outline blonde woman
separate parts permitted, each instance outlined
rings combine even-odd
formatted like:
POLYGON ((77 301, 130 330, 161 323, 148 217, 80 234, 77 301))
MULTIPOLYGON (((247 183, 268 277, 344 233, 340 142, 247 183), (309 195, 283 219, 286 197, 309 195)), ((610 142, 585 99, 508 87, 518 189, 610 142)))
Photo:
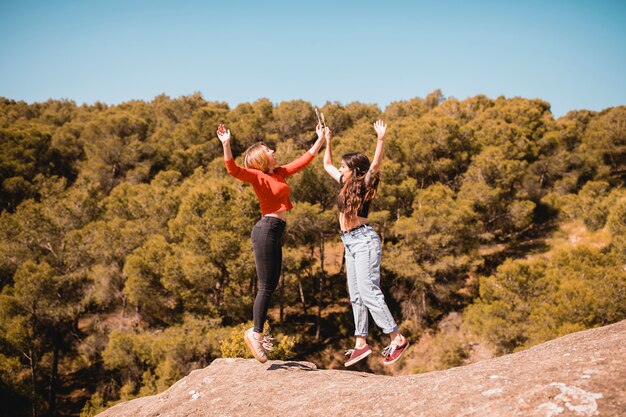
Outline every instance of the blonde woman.
POLYGON ((318 153, 324 141, 324 127, 320 124, 316 125, 317 140, 310 149, 297 159, 286 165, 280 165, 275 157, 275 152, 263 143, 257 143, 249 147, 244 153, 244 168, 235 164, 230 145, 231 138, 230 131, 221 123, 217 130, 217 135, 223 146, 225 165, 228 173, 239 180, 250 183, 255 191, 260 205, 262 217, 255 225, 251 233, 258 281, 258 291, 254 302, 253 315, 254 326, 244 333, 244 340, 255 358, 262 363, 267 361, 267 351, 272 348, 271 335, 263 335, 263 327, 272 295, 277 286, 281 270, 282 258, 282 236, 286 223, 286 212, 293 207, 290 198, 290 188, 286 181, 288 177, 304 169, 318 153))
POLYGON ((324 156, 324 168, 341 186, 337 199, 339 211, 339 222, 341 230, 341 238, 344 243, 348 288, 354 316, 356 341, 354 348, 346 351, 347 359, 344 366, 350 366, 367 357, 372 352, 367 343, 368 327, 368 312, 372 315, 375 322, 391 339, 390 343, 383 351, 383 365, 389 365, 398 361, 409 345, 408 339, 401 335, 385 301, 384 296, 380 288, 380 266, 382 253, 381 240, 375 230, 366 223, 380 178, 380 167, 382 162, 386 127, 383 121, 379 120, 374 123, 374 128, 377 134, 377 145, 372 163, 363 153, 355 152, 343 154, 339 170, 334 166, 332 160, 332 141, 330 131, 324 132, 327 144, 324 156))

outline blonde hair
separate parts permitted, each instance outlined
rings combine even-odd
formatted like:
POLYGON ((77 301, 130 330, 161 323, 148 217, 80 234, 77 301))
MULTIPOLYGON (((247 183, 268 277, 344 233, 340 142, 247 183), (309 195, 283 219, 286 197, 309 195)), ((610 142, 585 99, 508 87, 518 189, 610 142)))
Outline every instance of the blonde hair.
POLYGON ((269 169, 269 160, 266 151, 267 146, 263 142, 259 142, 252 145, 244 152, 244 165, 246 168, 250 168, 259 170, 266 173, 269 169))

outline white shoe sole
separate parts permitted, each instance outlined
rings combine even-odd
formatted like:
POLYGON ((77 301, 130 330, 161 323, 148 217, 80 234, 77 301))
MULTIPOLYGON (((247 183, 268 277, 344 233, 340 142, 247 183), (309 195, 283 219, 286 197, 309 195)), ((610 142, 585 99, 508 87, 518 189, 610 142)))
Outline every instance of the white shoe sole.
POLYGON ((372 350, 371 349, 369 350, 360 356, 349 361, 344 364, 345 367, 348 367, 360 361, 368 356, 372 353, 372 350))
POLYGON ((383 364, 384 366, 388 366, 393 364, 400 360, 408 348, 409 347, 409 343, 407 340, 407 344, 404 349, 401 355, 396 358, 392 361, 386 362, 383 360, 383 364))

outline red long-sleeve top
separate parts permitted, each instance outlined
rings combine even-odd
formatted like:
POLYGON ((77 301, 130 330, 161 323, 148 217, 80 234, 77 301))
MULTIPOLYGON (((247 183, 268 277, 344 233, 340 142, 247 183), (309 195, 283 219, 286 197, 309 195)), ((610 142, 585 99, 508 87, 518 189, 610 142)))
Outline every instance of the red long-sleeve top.
POLYGON ((307 151, 302 156, 288 164, 274 168, 272 173, 265 173, 259 170, 246 168, 238 166, 233 158, 225 162, 227 172, 234 177, 251 184, 259 200, 262 215, 269 214, 291 209, 293 206, 290 200, 290 188, 286 181, 286 178, 302 170, 314 159, 314 155, 307 151))

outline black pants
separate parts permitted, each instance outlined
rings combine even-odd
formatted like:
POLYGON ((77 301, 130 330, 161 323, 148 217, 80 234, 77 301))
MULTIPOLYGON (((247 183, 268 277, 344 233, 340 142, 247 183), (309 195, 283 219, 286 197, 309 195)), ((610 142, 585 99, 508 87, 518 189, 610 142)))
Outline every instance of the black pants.
POLYGON ((257 222, 252 231, 252 241, 255 258, 256 268, 258 280, 258 289, 253 308, 254 330, 256 332, 262 333, 265 320, 272 295, 278 284, 281 271, 282 259, 282 236, 286 222, 278 218, 265 216, 257 222))

